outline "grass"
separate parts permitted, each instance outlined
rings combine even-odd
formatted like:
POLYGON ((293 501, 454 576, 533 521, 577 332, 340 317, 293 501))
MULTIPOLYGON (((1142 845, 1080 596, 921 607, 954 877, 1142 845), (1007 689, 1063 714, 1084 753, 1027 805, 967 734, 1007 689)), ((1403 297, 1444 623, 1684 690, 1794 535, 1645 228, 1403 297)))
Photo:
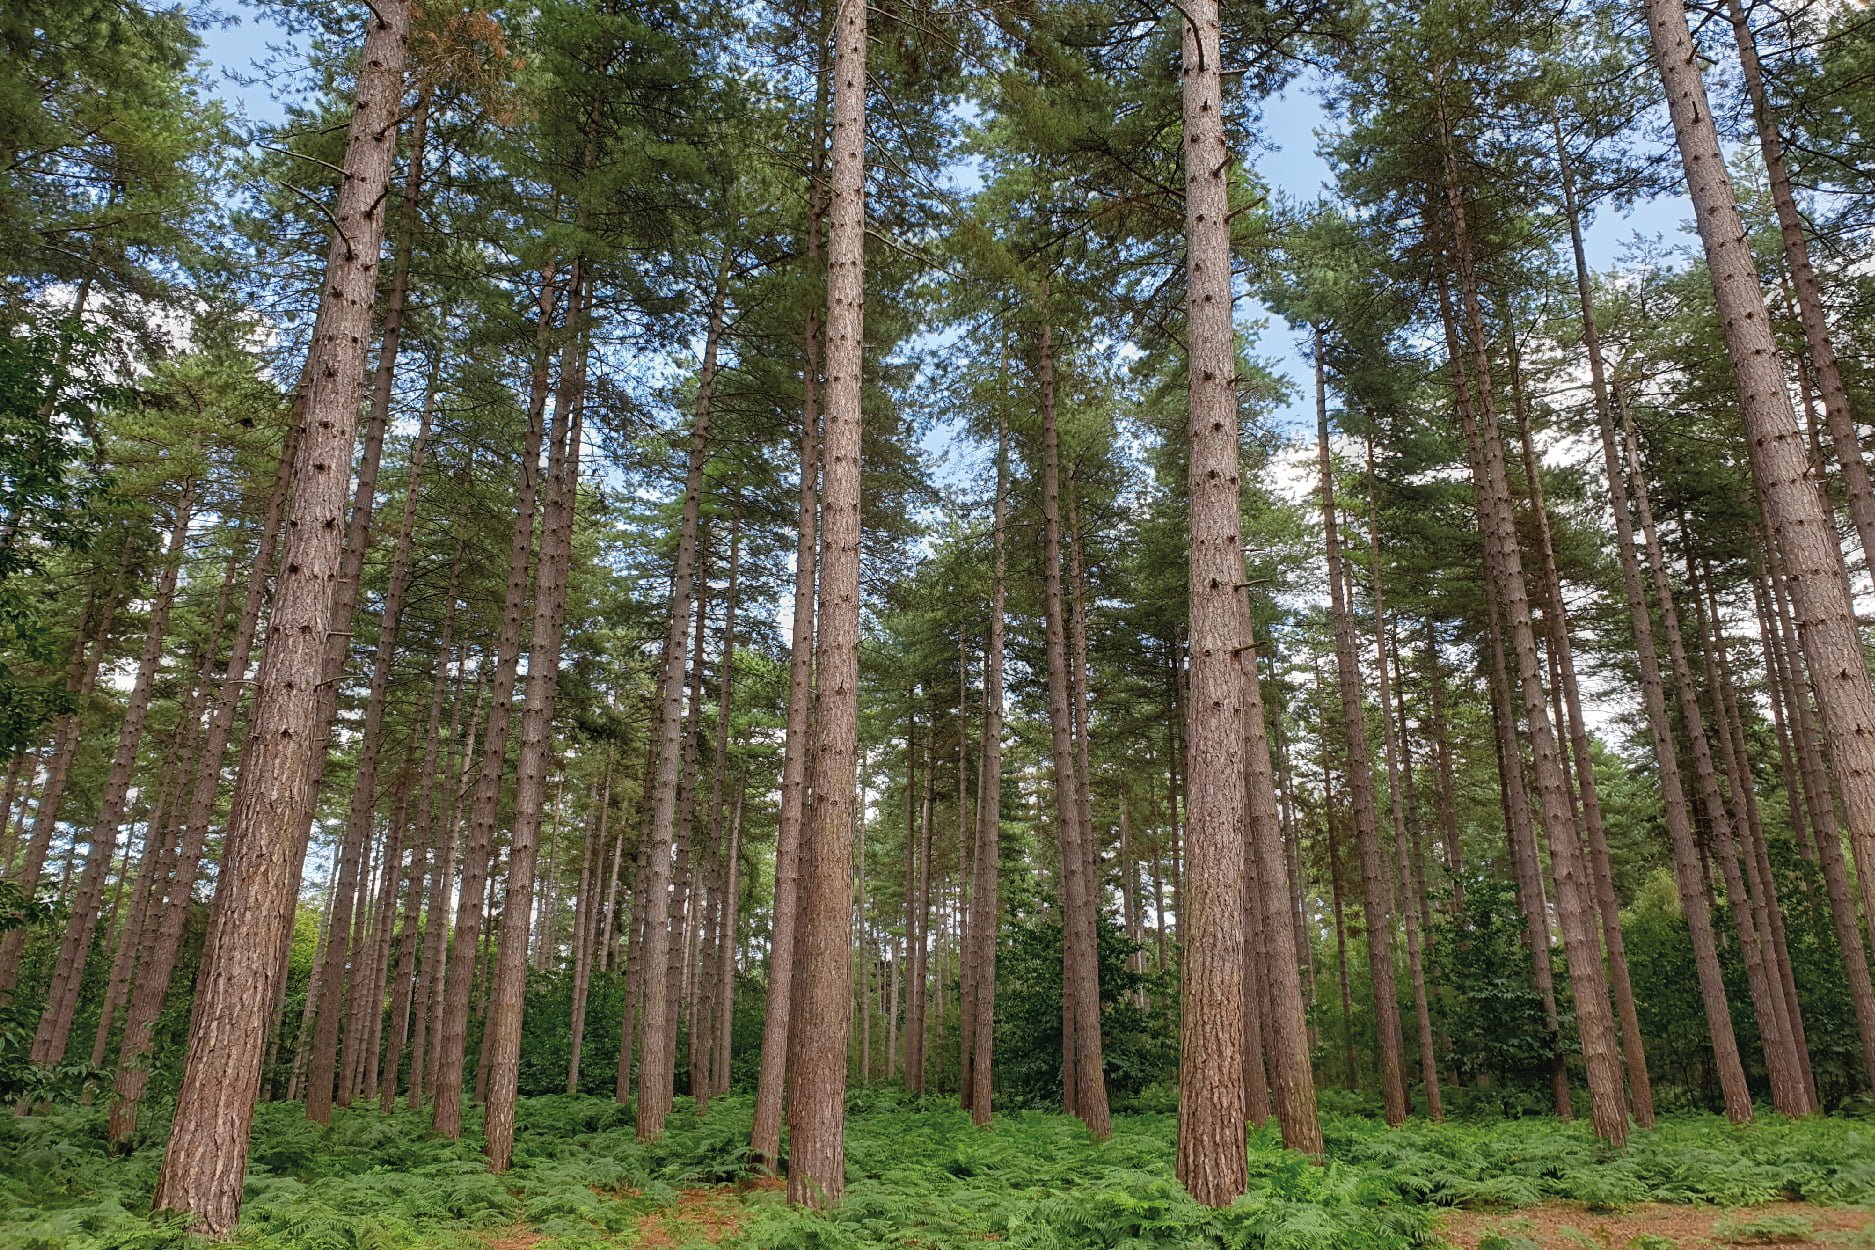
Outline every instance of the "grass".
MULTIPOLYGON (((1875 1123, 1851 1117, 1792 1121, 1770 1116, 1742 1129, 1710 1116, 1672 1116, 1619 1153, 1602 1149, 1585 1126, 1541 1119, 1385 1126, 1357 1115, 1325 1116, 1328 1162, 1318 1167, 1283 1153, 1273 1127, 1250 1138, 1250 1194, 1223 1212, 1197 1206, 1173 1177, 1175 1118, 1169 1114, 1117 1115, 1111 1140, 1092 1144, 1074 1120, 1029 1111, 998 1116, 991 1131, 976 1130, 954 1104, 911 1105, 892 1091, 858 1091, 850 1104, 847 1201, 828 1217, 790 1209, 770 1186, 719 1191, 694 1227, 681 1217, 702 1190, 745 1177, 750 1100, 721 1099, 704 1120, 679 1113, 663 1142, 638 1144, 628 1110, 598 1098, 548 1097, 522 1100, 514 1170, 500 1178, 484 1171, 475 1134, 455 1143, 430 1136, 423 1116, 342 1109, 329 1131, 307 1123, 296 1105, 263 1105, 257 1113, 246 1209, 232 1244, 272 1250, 478 1250, 510 1245, 562 1250, 607 1246, 713 1244, 750 1250, 954 1249, 996 1243, 1014 1250, 1194 1248, 1241 1250, 1396 1250, 1437 1244, 1433 1216, 1438 1207, 1512 1211, 1553 1199, 1609 1211, 1644 1201, 1746 1207, 1785 1197, 1829 1206, 1875 1202, 1875 1123)), ((46 1116, 0 1121, 0 1246, 10 1250, 152 1250, 196 1244, 173 1220, 146 1215, 161 1149, 154 1138, 121 1157, 106 1150, 101 1108, 64 1108, 46 1116)), ((1738 1216, 1739 1243, 1777 1241, 1782 1232, 1738 1216)))

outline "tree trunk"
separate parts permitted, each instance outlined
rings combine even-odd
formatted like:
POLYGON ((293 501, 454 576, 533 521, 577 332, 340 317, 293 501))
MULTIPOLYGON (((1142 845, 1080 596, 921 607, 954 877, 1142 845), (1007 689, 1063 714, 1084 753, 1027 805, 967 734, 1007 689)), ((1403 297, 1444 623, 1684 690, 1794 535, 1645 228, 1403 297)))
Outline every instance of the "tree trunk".
POLYGON ((1182 102, 1187 253, 1190 696, 1187 701, 1186 744, 1188 767, 1187 858, 1179 905, 1182 1012, 1177 1176, 1196 1200, 1212 1207, 1225 1207, 1243 1193, 1247 1185, 1243 1075, 1244 889, 1244 685, 1237 649, 1243 645, 1237 600, 1243 571, 1235 336, 1231 313, 1228 171, 1231 161, 1222 113, 1220 15, 1217 0, 1194 0, 1182 25, 1182 102))
POLYGON ((1322 341, 1317 330, 1315 363, 1319 474, 1341 714, 1347 784, 1354 816, 1369 969, 1379 1046, 1377 1055, 1386 1121, 1394 1127, 1404 1122, 1411 1110, 1404 1074, 1404 1049, 1392 952, 1391 893, 1381 852, 1353 612, 1346 598, 1334 493, 1322 341))
MULTIPOLYGON (((791 1011, 801 832, 809 813, 810 726, 814 700, 813 660, 819 505, 822 309, 810 300, 803 330, 802 409, 795 565, 780 808, 776 840, 771 930, 757 1094, 751 1138, 751 1163, 772 1172, 778 1163, 791 1011)), ((808 192, 806 267, 811 278, 823 282, 822 233, 825 198, 825 145, 817 139, 813 146, 808 192)), ((823 134, 829 86, 824 23, 816 44, 816 136, 823 134)))
POLYGON ((1786 1006, 1772 966, 1766 962, 1765 937, 1760 931, 1740 869, 1732 820, 1723 798, 1658 533, 1655 526, 1638 444, 1624 409, 1620 413, 1628 458, 1626 488, 1640 523, 1643 548, 1652 577, 1660 622, 1673 672, 1682 725, 1694 755, 1695 772, 1711 846, 1724 879, 1730 909, 1739 940, 1771 1085, 1773 1105, 1784 1114, 1802 1115, 1812 1109, 1801 1070, 1790 1041, 1786 1006))
MULTIPOLYGON (((409 1107, 416 1111, 432 1092, 440 1059, 448 956, 448 902, 454 880, 463 805, 472 787, 477 737, 487 685, 482 676, 486 664, 480 664, 467 731, 458 756, 457 777, 446 823, 438 834, 439 863, 431 875, 425 914, 422 955, 415 995, 420 1006, 413 1032, 409 1107)), ((459 689, 451 722, 459 722, 462 697, 459 689)), ((459 654, 456 667, 458 682, 464 670, 465 655, 459 654)), ((457 724, 452 723, 451 739, 457 738, 457 724)))
POLYGON ((863 315, 867 9, 863 0, 839 0, 836 4, 832 157, 830 186, 826 396, 819 628, 816 650, 819 695, 813 773, 814 803, 802 831, 802 878, 796 924, 794 1021, 815 1021, 815 1028, 790 1031, 788 1104, 791 1141, 788 1193, 791 1202, 819 1207, 835 1206, 843 1194, 845 1081, 850 1019, 844 1007, 850 975, 853 828, 856 818, 863 315))
POLYGON ((1747 235, 1740 220, 1685 14, 1675 0, 1647 0, 1645 9, 1698 223, 1744 415, 1754 477, 1772 538, 1784 562, 1806 658, 1858 868, 1865 910, 1875 911, 1875 696, 1848 592, 1841 550, 1816 486, 1791 403, 1747 235))
POLYGON ((296 425, 287 431, 261 526, 253 568, 198 760, 178 849, 169 869, 147 959, 142 961, 131 992, 119 1049, 108 1132, 111 1142, 128 1141, 135 1133, 138 1107, 149 1076, 147 1060, 157 1019, 167 996, 170 979, 181 950, 192 892, 219 788, 226 749, 239 708, 285 516, 299 436, 296 425))
POLYGON ((1475 405, 1462 397, 1459 406, 1469 442, 1475 441, 1480 527, 1484 537, 1486 561, 1511 637, 1532 750, 1539 811, 1557 885, 1557 902, 1597 1136, 1617 1146, 1627 1141, 1628 1121, 1615 1028, 1593 923, 1593 906, 1557 743, 1549 719, 1508 485, 1503 444, 1494 405, 1487 342, 1453 140, 1440 103, 1439 122, 1451 230, 1471 346, 1475 405))
POLYGON ((243 788, 230 821, 173 1125, 153 1200, 156 1209, 183 1211, 197 1230, 224 1234, 238 1217, 247 1157, 247 1140, 278 969, 275 956, 291 923, 299 868, 314 798, 311 787, 322 737, 317 683, 324 679, 327 637, 349 623, 332 619, 344 527, 341 523, 383 231, 383 205, 394 160, 410 14, 409 0, 381 0, 368 24, 334 218, 338 230, 328 260, 307 375, 306 424, 294 476, 291 517, 250 727, 252 783, 243 788))
POLYGON ((993 1084, 992 1080, 997 950, 1000 925, 999 885, 1000 825, 1004 708, 1004 671, 1009 420, 1006 407, 998 404, 997 481, 992 524, 993 559, 991 596, 984 665, 984 708, 979 763, 971 925, 974 1001, 971 1014, 972 1032, 966 1043, 969 1052, 970 1108, 974 1124, 988 1125, 992 1114, 993 1084))
POLYGON ((1387 622, 1382 567, 1376 478, 1371 435, 1366 443, 1368 480, 1370 571, 1377 670, 1377 697, 1380 704, 1395 854, 1396 884, 1401 894, 1410 891, 1419 897, 1408 897, 1401 908, 1406 938, 1423 1084, 1429 1119, 1443 1120, 1437 1061, 1426 989, 1419 904, 1423 897, 1423 882, 1415 889, 1406 812, 1400 769, 1402 745, 1393 722, 1387 622))
POLYGON ((505 902, 483 1047, 488 1053, 489 1081, 484 1121, 485 1149, 491 1172, 502 1173, 511 1165, 529 929, 534 899, 534 877, 551 766, 552 725, 563 638, 581 449, 586 351, 584 317, 587 276, 583 259, 574 262, 570 284, 565 347, 554 408, 558 430, 550 445, 531 638, 505 902))
POLYGON ((572 992, 570 1028, 571 1038, 567 1080, 567 1094, 579 1094, 581 1060, 591 976, 595 959, 603 950, 603 945, 587 941, 598 882, 602 875, 601 856, 605 847, 611 800, 611 757, 607 753, 596 797, 594 831, 586 845, 579 891, 579 900, 574 943, 574 982, 572 992))
POLYGON ((1673 860, 1675 880, 1689 932, 1709 1035, 1728 1118, 1735 1124, 1752 1119, 1751 1099, 1739 1055, 1709 912, 1699 878, 1697 850, 1658 659, 1652 616, 1648 608, 1635 543, 1629 490, 1617 443, 1614 414, 1601 348, 1570 160, 1558 118, 1555 130, 1565 213, 1569 224, 1586 352, 1614 520, 1616 549, 1622 566, 1624 594, 1639 664, 1643 700, 1653 744, 1673 860))
POLYGON ((1516 332, 1512 326, 1512 384, 1525 470, 1528 501, 1535 523, 1545 602, 1546 643, 1559 680, 1553 682, 1565 712, 1559 720, 1568 735, 1587 846, 1590 883, 1605 945, 1609 980, 1617 1013, 1632 1114, 1640 1128, 1653 1128, 1656 1118, 1645 1053, 1630 977, 1593 759, 1576 675, 1569 625, 1541 481, 1540 462, 1535 448, 1515 346, 1516 332))
MULTIPOLYGON (((1051 757, 1061 869, 1064 1030, 1064 1099, 1098 1140, 1111 1132, 1103 1068, 1097 959, 1096 901, 1090 875, 1091 856, 1083 841, 1073 724, 1068 633, 1062 567, 1059 436, 1057 427, 1053 342, 1047 279, 1042 280, 1038 382, 1042 425, 1043 527, 1044 594, 1051 757)), ((914 990, 919 972, 914 952, 914 990)))
POLYGON ((41 1067, 62 1063, 76 1015, 84 972, 98 918, 109 867, 114 858, 157 673, 186 545, 196 483, 187 479, 180 484, 172 526, 147 625, 145 637, 97 815, 94 820, 85 861, 46 994, 45 1004, 30 1052, 30 1060, 41 1067))
POLYGON ((644 954, 641 964, 643 1045, 639 1063, 636 1117, 639 1140, 660 1138, 674 1098, 674 989, 667 974, 674 918, 671 902, 673 840, 676 831, 679 777, 683 759, 685 644, 695 583, 696 547, 719 344, 724 324, 731 255, 726 245, 717 270, 687 461, 683 508, 673 578, 672 599, 658 677, 658 737, 652 789, 645 802, 652 815, 646 843, 644 954))
POLYGON ((526 428, 523 433, 517 491, 502 614, 476 784, 462 856, 462 869, 446 965, 437 965, 442 985, 451 988, 437 996, 441 1011, 432 1032, 436 1050, 429 1084, 433 1097, 432 1130, 448 1138, 460 1137, 462 1088, 472 983, 494 848, 495 827, 506 763, 514 689, 529 601, 540 454, 551 361, 550 338, 558 294, 552 262, 542 269, 526 428))

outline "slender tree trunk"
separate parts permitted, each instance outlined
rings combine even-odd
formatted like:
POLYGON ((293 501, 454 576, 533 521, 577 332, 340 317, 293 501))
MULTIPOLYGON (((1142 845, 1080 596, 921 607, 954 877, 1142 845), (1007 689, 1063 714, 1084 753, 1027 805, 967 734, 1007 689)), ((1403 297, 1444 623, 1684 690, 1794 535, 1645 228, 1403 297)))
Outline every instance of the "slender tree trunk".
MULTIPOLYGON (((426 905, 422 959, 415 994, 421 1006, 413 1033, 409 1107, 416 1111, 433 1092, 440 1057, 447 984, 449 894, 454 881, 463 806, 472 788, 477 736, 487 687, 484 663, 479 665, 468 729, 458 756, 457 777, 446 823, 439 835, 439 863, 431 877, 426 905)), ((451 722, 459 722, 462 697, 459 689, 451 722)), ((464 667, 464 657, 459 655, 457 665, 458 683, 464 667)), ((452 724, 451 740, 457 738, 456 725, 452 724)))
POLYGON ((446 991, 437 994, 440 1011, 432 1031, 435 1053, 429 1083, 433 1101, 432 1130, 448 1138, 461 1136, 461 1105, 472 982, 494 852, 495 827, 506 763, 515 684, 529 600, 542 433, 551 366, 550 338, 558 295, 552 263, 541 273, 527 422, 523 434, 517 491, 502 614, 476 783, 462 855, 462 868, 446 964, 436 965, 446 991))
POLYGON ((1738 937, 1771 1085, 1774 1107, 1787 1114, 1804 1115, 1811 1109, 1800 1067, 1790 1043, 1786 1005, 1765 951, 1765 936, 1760 932, 1739 865, 1733 823, 1723 798, 1659 537, 1655 526, 1639 447, 1624 409, 1620 413, 1628 457, 1626 489, 1636 513, 1674 679, 1682 725, 1694 757, 1698 789, 1707 820, 1707 835, 1725 882, 1727 896, 1738 937))
POLYGON ((970 1108, 974 1124, 988 1125, 992 1114, 993 1085, 992 1074, 997 953, 1000 924, 999 884, 1000 826, 1004 708, 1004 671, 1009 423, 1006 406, 998 405, 997 482, 992 525, 993 558, 991 596, 984 665, 984 705, 978 783, 971 928, 974 1000, 969 1050, 970 1108))
POLYGON ((927 1006, 929 970, 930 912, 935 760, 934 751, 935 723, 925 737, 923 765, 921 769, 915 854, 908 839, 909 862, 916 865, 912 892, 908 899, 908 971, 906 1021, 906 1087, 912 1097, 922 1097, 925 1091, 928 1029, 927 1006))
POLYGON ((85 860, 46 994, 46 1002, 30 1052, 31 1062, 44 1067, 62 1062, 76 1016, 84 972, 97 923, 109 866, 114 858, 162 652, 186 544, 194 497, 194 481, 182 481, 174 507, 174 518, 145 633, 145 637, 97 815, 94 820, 85 860))
MULTIPOLYGON (((799 499, 780 808, 776 841, 771 933, 756 1104, 751 1139, 751 1160, 755 1166, 772 1171, 777 1166, 789 1046, 801 835, 809 810, 810 727, 814 698, 814 635, 819 509, 822 308, 810 302, 803 330, 802 416, 799 449, 799 499)), ((815 140, 809 181, 806 263, 810 276, 823 283, 822 240, 825 207, 824 144, 815 140)), ((829 87, 824 28, 817 43, 815 118, 824 125, 829 87)))
POLYGON ((581 449, 586 348, 583 323, 586 274, 583 259, 575 261, 571 278, 565 348, 554 408, 558 431, 550 447, 526 688, 505 904, 483 1047, 488 1052, 489 1082, 484 1121, 485 1149, 491 1171, 506 1172, 512 1157, 529 929, 534 898, 534 876, 551 766, 552 725, 563 638, 581 449))
MULTIPOLYGON (((1061 864, 1064 995, 1064 1097, 1098 1140, 1110 1133, 1102 1054, 1093 882, 1089 881, 1091 856, 1083 845, 1073 721, 1068 631, 1062 563, 1059 438, 1056 417, 1054 354, 1047 281, 1043 281, 1038 377, 1042 427, 1044 593, 1049 713, 1056 824, 1061 864)), ((919 971, 914 952, 914 992, 919 971)))
POLYGON ((131 993, 120 1043, 108 1132, 112 1142, 126 1141, 135 1133, 138 1107, 149 1076, 147 1059, 174 967, 181 950, 192 891, 220 783, 226 749, 241 699, 263 608, 287 504, 299 434, 296 425, 287 431, 261 526, 253 568, 257 574, 250 578, 192 783, 191 795, 177 853, 168 873, 148 957, 141 962, 131 993))
POLYGON ((1568 621, 1541 480, 1540 467, 1524 397, 1513 327, 1509 335, 1512 345, 1512 386, 1525 467, 1528 502, 1536 524, 1536 543, 1541 564, 1548 649, 1559 679, 1553 683, 1566 713, 1559 720, 1568 735, 1587 846, 1589 874, 1607 957, 1608 975, 1620 1027, 1620 1036, 1633 1118, 1642 1129, 1655 1126, 1655 1110, 1636 1004, 1632 989, 1592 753, 1577 680, 1568 621))
POLYGON ((342 515, 383 232, 383 206, 395 153, 410 11, 408 0, 380 0, 368 25, 334 218, 337 231, 329 257, 307 375, 306 426, 295 468, 291 521, 249 728, 253 777, 232 813, 174 1121, 153 1201, 157 1209, 185 1212, 196 1229, 219 1235, 234 1225, 241 1200, 253 1103, 258 1093, 266 1030, 279 970, 274 958, 290 925, 322 731, 316 682, 323 679, 327 637, 347 624, 332 618, 342 541, 342 515))
POLYGON ((1404 1074, 1404 1047, 1393 961, 1391 899, 1381 849, 1352 607, 1346 600, 1334 492, 1322 340, 1317 331, 1315 357, 1319 471, 1326 553, 1348 787, 1355 822, 1370 975, 1379 1047, 1377 1052, 1386 1121, 1394 1127, 1404 1122, 1411 1110, 1404 1074))
POLYGON ((593 834, 586 844, 579 893, 579 910, 576 916, 574 945, 575 959, 570 1022, 571 1042, 566 1091, 573 1095, 579 1093, 580 1069, 591 976, 595 958, 603 952, 603 944, 588 942, 597 885, 602 875, 601 856, 605 847, 611 800, 611 757, 607 754, 597 792, 593 834))
POLYGON ((852 832, 857 818, 856 797, 859 601, 861 376, 863 365, 863 315, 867 9, 862 0, 836 0, 832 157, 830 185, 826 398, 819 625, 815 659, 818 679, 812 809, 802 828, 802 873, 796 925, 794 1021, 815 1021, 814 1029, 791 1029, 789 1041, 790 1202, 821 1207, 837 1205, 844 1191, 844 1117, 849 1018, 844 1009, 851 958, 852 832))
MULTIPOLYGON (((1475 439, 1479 516, 1488 566, 1511 637, 1532 750, 1539 811, 1557 885, 1557 902, 1597 1136, 1617 1146, 1627 1141, 1628 1121, 1614 1021, 1594 929, 1591 896, 1556 739, 1549 719, 1508 485, 1503 443, 1494 405, 1488 347, 1453 139, 1440 103, 1439 118, 1447 204, 1471 350, 1475 405, 1462 397, 1459 407, 1469 443, 1475 439)), ((1462 373, 1462 359, 1455 357, 1453 366, 1462 373)))
MULTIPOLYGON (((427 901, 428 924, 440 932, 442 924, 442 905, 454 859, 455 826, 436 820, 437 781, 444 753, 440 736, 442 706, 448 683, 457 606, 460 595, 464 545, 459 537, 454 546, 424 734, 424 752, 419 772, 415 853, 403 921, 391 1011, 390 1048, 380 1079, 380 1112, 390 1114, 394 1108, 400 1067, 408 1035, 411 1059, 410 1091, 412 1109, 421 1105, 428 1037, 426 994, 437 963, 429 955, 429 933, 419 933, 419 921, 427 901), (420 971, 418 957, 420 948, 426 957, 420 971)), ((461 728, 462 699, 456 698, 449 738, 455 741, 461 728)), ((464 654, 456 654, 456 673, 462 672, 464 654)))
POLYGON ((645 801, 652 814, 646 845, 646 912, 644 926, 642 1049, 638 1072, 637 1135, 642 1141, 660 1138, 674 1098, 675 988, 668 976, 673 921, 671 859, 678 815, 678 789, 683 756, 685 644, 695 586, 694 565, 719 344, 724 323, 731 255, 727 245, 717 270, 688 457, 670 612, 658 679, 658 738, 652 791, 645 801))
POLYGON ((1695 956, 1695 966, 1716 1068, 1729 1119, 1736 1124, 1752 1118, 1751 1099, 1738 1051, 1708 907, 1700 885, 1697 850, 1659 664, 1652 615, 1648 608, 1635 542, 1629 490, 1617 445, 1614 411, 1601 350, 1569 153, 1563 139, 1560 119, 1555 120, 1555 131, 1565 213, 1569 223, 1583 333, 1615 528, 1615 544, 1622 568, 1624 594, 1639 663, 1643 701, 1654 749, 1677 887, 1695 956))
POLYGON ((1755 265, 1733 195, 1685 12, 1674 0, 1647 0, 1645 9, 1700 231, 1744 415, 1754 477, 1772 539, 1784 561, 1807 663, 1857 865, 1866 910, 1875 911, 1875 696, 1848 592, 1841 550, 1819 494, 1790 400, 1755 265))
MULTIPOLYGON (((1412 890, 1423 899, 1423 886, 1415 890, 1404 796, 1400 772, 1401 744, 1393 721, 1387 624, 1382 566, 1376 479, 1374 469, 1372 437, 1366 443, 1369 502, 1370 578, 1374 620, 1377 673, 1377 697, 1380 703, 1395 853, 1396 883, 1401 892, 1412 890)), ((1423 1084, 1429 1119, 1444 1119, 1424 968, 1419 899, 1409 897, 1401 908, 1406 938, 1423 1084)))
MULTIPOLYGON (((123 597, 113 588, 105 591, 95 613, 88 612, 75 641, 69 685, 73 692, 73 710, 62 715, 57 722, 44 780, 38 794, 31 831, 21 863, 10 879, 29 898, 37 891, 51 845, 81 737, 83 716, 111 642, 112 625, 123 597)), ((29 929, 22 927, 0 935, 0 1006, 6 1006, 16 985, 29 929)), ((133 549, 126 543, 123 566, 119 570, 118 582, 122 583, 133 549)))

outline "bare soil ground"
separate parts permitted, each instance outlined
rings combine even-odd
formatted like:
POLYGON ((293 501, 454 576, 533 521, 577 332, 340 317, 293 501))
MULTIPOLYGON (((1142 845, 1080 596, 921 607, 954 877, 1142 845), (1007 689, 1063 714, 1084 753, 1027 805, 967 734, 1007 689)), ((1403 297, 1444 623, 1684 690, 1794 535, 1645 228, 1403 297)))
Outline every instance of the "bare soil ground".
POLYGON ((1819 1207, 1803 1203, 1785 1202, 1747 1208, 1724 1208, 1698 1205, 1644 1204, 1618 1212, 1595 1212, 1575 1203, 1548 1203, 1516 1212, 1490 1213, 1454 1210, 1441 1214, 1440 1234, 1461 1250, 1503 1249, 1506 1241, 1512 1250, 1722 1250, 1727 1247, 1761 1245, 1836 1247, 1846 1250, 1875 1247, 1875 1209, 1819 1207))

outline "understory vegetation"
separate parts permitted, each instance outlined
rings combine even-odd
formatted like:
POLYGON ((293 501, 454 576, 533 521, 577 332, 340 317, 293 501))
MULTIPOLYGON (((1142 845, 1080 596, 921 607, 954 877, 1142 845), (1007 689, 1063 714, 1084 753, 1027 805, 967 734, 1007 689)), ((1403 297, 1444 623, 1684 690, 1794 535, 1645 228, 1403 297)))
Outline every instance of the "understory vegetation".
MULTIPOLYGON (((307 1122, 295 1105, 262 1104, 257 1111, 245 1214, 229 1245, 284 1250, 383 1250, 524 1245, 549 1250, 604 1246, 715 1244, 765 1250, 1003 1245, 1018 1250, 1082 1247, 1258 1247, 1274 1250, 1378 1250, 1436 1243, 1439 1208, 1508 1211, 1559 1199, 1606 1211, 1644 1202, 1753 1206, 1785 1198, 1826 1205, 1875 1203, 1875 1121, 1857 1115, 1793 1120, 1767 1115, 1742 1128, 1705 1114, 1670 1115, 1619 1152, 1600 1146, 1587 1126, 1537 1118, 1414 1122, 1393 1131, 1354 1108, 1323 1111, 1327 1161, 1319 1167, 1282 1150, 1274 1124, 1249 1138, 1250 1192, 1221 1211, 1197 1205, 1175 1180, 1169 1092, 1147 1091, 1104 1143, 1091 1142, 1078 1119, 1040 1112, 998 1113, 992 1132, 976 1132, 954 1102, 881 1089, 858 1092, 849 1105, 846 1201, 829 1215, 788 1207, 775 1189, 755 1184, 746 1151, 753 1100, 737 1094, 698 1118, 681 1107, 663 1141, 638 1143, 629 1110, 603 1098, 558 1095, 521 1099, 513 1171, 497 1177, 483 1167, 478 1123, 456 1142, 430 1135, 424 1116, 341 1108, 329 1130, 307 1122), (681 1215, 684 1194, 722 1186, 735 1215, 689 1229, 681 1215)), ((48 1115, 0 1120, 0 1244, 12 1250, 142 1250, 199 1244, 178 1220, 146 1217, 163 1141, 148 1135, 123 1155, 108 1150, 102 1109, 66 1106, 48 1115)), ((1780 1217, 1731 1217, 1740 1228, 1780 1217)))

